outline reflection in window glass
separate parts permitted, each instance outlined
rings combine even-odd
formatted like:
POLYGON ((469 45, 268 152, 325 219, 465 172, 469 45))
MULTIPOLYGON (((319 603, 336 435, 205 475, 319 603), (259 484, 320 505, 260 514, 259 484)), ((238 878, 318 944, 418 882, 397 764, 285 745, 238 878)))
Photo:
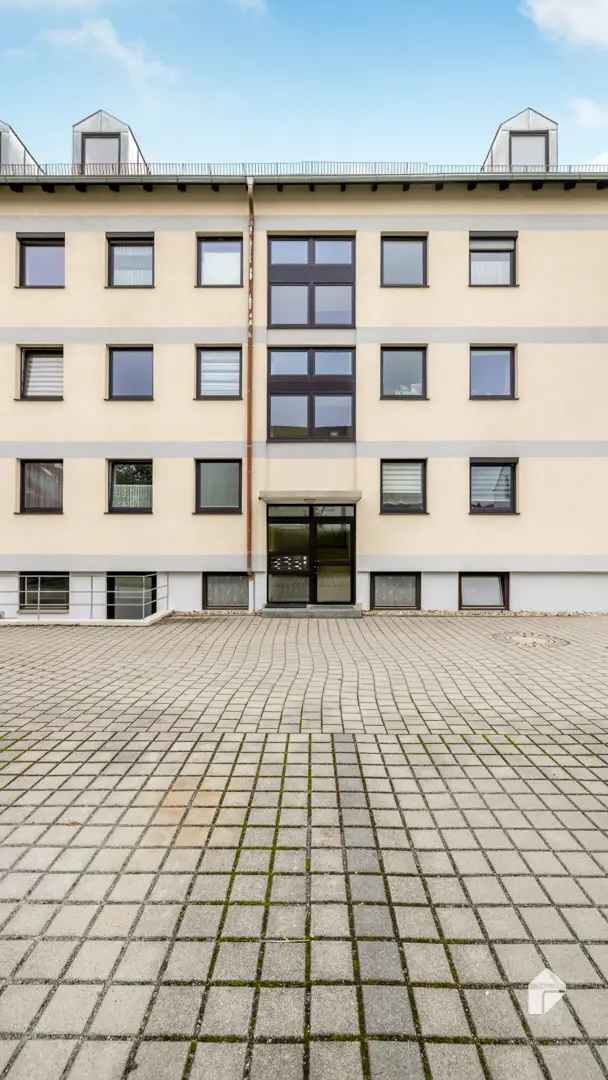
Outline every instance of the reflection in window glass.
POLYGON ((206 609, 247 609, 249 605, 249 581, 247 575, 238 573, 233 574, 227 573, 207 573, 205 577, 206 595, 206 609))
POLYGON ((240 510, 241 494, 241 476, 240 461, 211 460, 197 462, 198 480, 198 510, 240 510))
POLYGON ((153 393, 153 349, 144 349, 112 348, 110 352, 110 395, 111 399, 124 398, 151 398, 153 393))
POLYGON ((147 243, 123 241, 110 241, 110 285, 116 287, 144 287, 153 285, 153 254, 154 250, 152 241, 147 243))
POLYGON ((353 317, 352 305, 353 293, 351 285, 318 285, 314 287, 315 322, 320 325, 351 325, 353 317))
POLYGON ((308 396, 282 395, 272 395, 270 401, 270 433, 272 438, 305 438, 308 431, 308 396))
POLYGON ((282 574, 269 574, 268 593, 270 603, 306 603, 309 599, 309 574, 298 575, 282 574))
POLYGON ((198 352, 199 370, 199 378, 198 393, 199 397, 232 398, 240 398, 241 388, 241 349, 218 349, 200 348, 198 352))
POLYGON ((308 354, 306 351, 286 350, 280 350, 272 349, 270 355, 270 375, 307 375, 308 371, 308 354))
POLYGON ((308 261, 308 239, 284 238, 282 239, 271 239, 270 246, 270 257, 272 265, 305 265, 308 261))
POLYGON ((350 265, 352 261, 353 244, 350 239, 327 238, 329 239, 316 239, 314 245, 314 258, 317 265, 350 265))
POLYGON ((419 286, 425 284, 425 260, 426 238, 395 238, 383 237, 382 242, 382 286, 419 286))
POLYGON ((199 251, 199 285, 212 287, 231 286, 240 286, 242 282, 242 238, 198 238, 199 251))
POLYGON ((514 472, 515 466, 511 464, 489 464, 476 463, 471 465, 470 472, 470 485, 471 511, 495 511, 512 512, 514 508, 514 472))
POLYGON ((24 287, 63 287, 65 282, 64 264, 65 246, 63 240, 49 241, 21 240, 21 261, 20 285, 24 287))
POLYGON ((508 349, 494 349, 472 348, 470 355, 470 391, 471 397, 511 397, 513 393, 512 380, 512 351, 508 349))
POLYGON ((382 397, 411 398, 425 397, 425 350, 412 348, 401 349, 393 348, 384 348, 382 352, 382 397))
POLYGON ((306 285, 272 285, 270 294, 271 314, 271 322, 276 325, 306 325, 308 318, 308 289, 306 285))
POLYGON ((352 433, 352 397, 348 395, 320 395, 314 397, 314 426, 316 435, 328 438, 346 437, 352 433))
POLYGON ((487 575, 461 574, 461 607, 492 607, 501 608, 505 607, 502 575, 487 575))
POLYGON ((22 477, 22 483, 21 506, 22 512, 34 511, 45 512, 58 512, 62 510, 63 474, 63 461, 29 461, 21 463, 22 477))
POLYGON ((511 168, 516 169, 533 167, 545 170, 547 166, 547 137, 544 132, 536 134, 511 133, 511 168))
POLYGON ((316 350, 314 354, 314 375, 329 375, 348 376, 352 375, 353 354, 351 350, 337 350, 316 350))
POLYGON ((381 503, 383 512, 423 512, 425 508, 425 463, 421 461, 383 461, 381 467, 381 503))
POLYGON ((375 573, 373 577, 373 608, 414 609, 418 607, 418 575, 402 573, 375 573))
POLYGON ((513 237, 496 235, 498 236, 470 236, 470 285, 486 286, 506 286, 515 284, 515 250, 516 242, 513 237))
POLYGON ((153 467, 151 461, 125 461, 111 463, 110 511, 142 512, 152 510, 152 471, 153 467))
POLYGON ((118 164, 120 157, 120 135, 104 136, 99 136, 83 135, 83 142, 84 160, 85 164, 97 164, 114 165, 118 164))

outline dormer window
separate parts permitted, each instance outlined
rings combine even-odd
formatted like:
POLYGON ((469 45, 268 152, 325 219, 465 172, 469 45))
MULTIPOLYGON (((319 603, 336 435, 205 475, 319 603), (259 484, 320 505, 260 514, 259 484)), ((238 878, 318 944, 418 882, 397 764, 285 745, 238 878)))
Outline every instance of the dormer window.
POLYGON ((531 131, 529 132, 510 132, 510 170, 532 169, 546 170, 549 164, 548 143, 548 131, 531 131))
POLYGON ((120 134, 98 135, 84 134, 82 140, 82 151, 83 165, 98 165, 119 167, 120 163, 120 134))

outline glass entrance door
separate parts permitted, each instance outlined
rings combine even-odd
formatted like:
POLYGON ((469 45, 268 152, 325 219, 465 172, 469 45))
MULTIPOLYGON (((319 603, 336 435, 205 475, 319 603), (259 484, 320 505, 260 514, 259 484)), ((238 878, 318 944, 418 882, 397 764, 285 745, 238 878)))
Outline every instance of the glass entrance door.
POLYGON ((347 604, 354 602, 355 506, 329 505, 328 506, 268 506, 268 605, 304 605, 308 603, 347 604))

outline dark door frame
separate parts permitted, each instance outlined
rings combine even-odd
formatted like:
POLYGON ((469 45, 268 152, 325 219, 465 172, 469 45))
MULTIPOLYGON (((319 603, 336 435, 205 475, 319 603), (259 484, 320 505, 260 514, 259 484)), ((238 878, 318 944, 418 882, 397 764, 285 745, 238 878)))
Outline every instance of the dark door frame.
MULTIPOLYGON (((285 575, 307 577, 309 585, 308 601, 288 601, 278 602, 270 600, 270 588, 268 588, 267 604, 272 606, 303 607, 307 604, 336 605, 351 605, 355 603, 356 593, 355 587, 356 575, 356 506, 352 503, 353 517, 332 516, 316 516, 314 511, 316 504, 303 504, 297 504, 299 509, 304 506, 308 509, 308 517, 285 514, 272 521, 272 505, 267 505, 267 572, 269 584, 271 574, 278 576, 285 575), (317 571, 319 564, 317 553, 317 528, 319 524, 339 524, 349 524, 351 544, 350 573, 350 599, 346 601, 318 601, 317 596, 317 571), (307 559, 307 570, 303 571, 286 570, 278 571, 271 566, 272 557, 282 553, 270 551, 269 532, 270 524, 282 524, 307 524, 309 532, 307 559)), ((345 565, 344 561, 327 559, 321 565, 345 565)), ((331 506, 336 504, 328 503, 323 505, 331 506)))

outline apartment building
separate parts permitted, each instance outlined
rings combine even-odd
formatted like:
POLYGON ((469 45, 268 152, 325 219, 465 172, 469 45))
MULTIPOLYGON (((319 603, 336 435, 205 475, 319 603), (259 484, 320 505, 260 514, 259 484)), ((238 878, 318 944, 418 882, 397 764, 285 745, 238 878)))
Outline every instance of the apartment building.
POLYGON ((321 605, 434 610, 483 609, 608 611, 607 419, 608 169, 558 165, 557 123, 528 108, 500 125, 482 166, 468 168, 407 163, 312 163, 277 165, 157 165, 148 162, 129 126, 102 110, 75 124, 69 165, 40 165, 8 124, 0 124, 0 612, 6 618, 147 618, 159 611, 321 605))

